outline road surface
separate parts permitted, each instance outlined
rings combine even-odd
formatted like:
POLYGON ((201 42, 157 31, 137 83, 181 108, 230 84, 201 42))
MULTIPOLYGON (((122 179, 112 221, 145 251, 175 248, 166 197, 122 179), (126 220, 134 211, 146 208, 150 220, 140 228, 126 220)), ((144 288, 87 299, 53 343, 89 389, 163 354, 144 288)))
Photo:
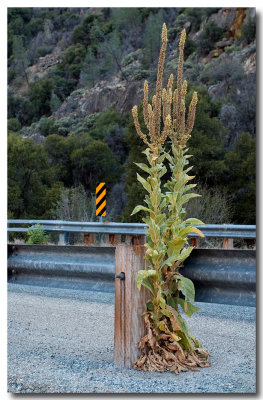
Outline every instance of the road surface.
POLYGON ((94 285, 78 288, 78 284, 66 287, 62 282, 47 283, 46 287, 37 285, 33 282, 27 280, 8 284, 8 391, 14 393, 178 393, 256 393, 256 364, 255 357, 256 337, 255 321, 256 315, 255 308, 203 303, 196 304, 202 309, 190 318, 186 318, 192 332, 211 354, 211 367, 176 375, 169 372, 163 373, 144 372, 118 367, 113 364, 114 310, 114 285, 98 286, 98 291, 94 285))

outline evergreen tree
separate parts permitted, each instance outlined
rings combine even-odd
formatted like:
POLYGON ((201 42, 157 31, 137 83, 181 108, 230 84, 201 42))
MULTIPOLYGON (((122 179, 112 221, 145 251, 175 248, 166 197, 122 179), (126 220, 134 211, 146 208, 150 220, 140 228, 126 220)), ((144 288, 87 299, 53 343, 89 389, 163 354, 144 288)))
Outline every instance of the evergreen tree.
POLYGON ((160 47, 159 38, 160 36, 163 17, 163 11, 161 10, 156 14, 150 13, 150 14, 146 22, 145 28, 142 40, 142 43, 144 51, 144 56, 143 63, 145 68, 149 68, 153 63, 157 61, 160 47))
POLYGON ((81 85, 92 87, 96 84, 100 77, 100 68, 98 64, 98 61, 95 55, 94 56, 94 51, 92 47, 89 47, 88 49, 83 63, 81 72, 80 77, 80 81, 81 85))
POLYGON ((54 91, 52 90, 50 102, 50 109, 52 113, 56 111, 60 106, 61 105, 61 101, 54 91))
POLYGON ((29 84, 27 70, 28 64, 29 66, 28 52, 24 47, 23 43, 23 39, 22 36, 15 35, 13 38, 13 53, 15 69, 17 75, 19 76, 23 76, 26 80, 27 84, 29 84))

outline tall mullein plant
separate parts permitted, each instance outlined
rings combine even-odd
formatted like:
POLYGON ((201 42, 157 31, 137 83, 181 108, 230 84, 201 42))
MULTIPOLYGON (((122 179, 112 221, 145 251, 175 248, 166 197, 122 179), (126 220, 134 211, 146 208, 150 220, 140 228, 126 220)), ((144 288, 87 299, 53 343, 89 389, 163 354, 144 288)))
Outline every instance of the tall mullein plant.
POLYGON ((188 175, 191 167, 186 168, 189 162, 187 152, 186 144, 193 128, 197 101, 197 95, 195 91, 188 112, 188 117, 185 122, 185 98, 187 90, 187 83, 182 81, 184 44, 186 36, 185 30, 182 31, 179 47, 179 60, 177 76, 177 88, 173 90, 174 78, 171 73, 166 88, 162 88, 162 80, 167 42, 167 31, 165 23, 162 30, 162 43, 159 60, 156 87, 156 92, 150 105, 148 97, 148 84, 145 80, 143 107, 144 120, 148 133, 142 132, 138 118, 137 106, 133 107, 132 112, 137 133, 147 146, 145 152, 147 163, 135 164, 149 175, 146 180, 137 173, 137 178, 147 192, 145 199, 146 206, 142 205, 136 206, 132 214, 143 210, 146 215, 143 221, 148 224, 145 258, 148 262, 148 267, 144 270, 139 271, 136 279, 138 290, 143 285, 150 291, 152 298, 146 303, 145 320, 147 334, 141 340, 139 344, 142 353, 139 359, 134 363, 134 368, 162 372, 167 370, 177 373, 181 371, 197 370, 197 366, 206 367, 209 353, 202 349, 198 341, 190 332, 181 314, 181 310, 190 316, 199 309, 194 306, 195 289, 192 281, 180 274, 179 270, 193 249, 188 243, 188 234, 194 232, 203 237, 203 233, 195 226, 203 223, 199 220, 192 218, 185 219, 185 212, 183 206, 189 199, 198 195, 191 193, 185 193, 194 188, 194 184, 189 183, 193 177, 188 175), (162 194, 162 177, 167 172, 164 162, 167 158, 172 177, 165 185, 166 192, 162 194), (164 143, 169 138, 171 142, 171 154, 164 152, 164 143))

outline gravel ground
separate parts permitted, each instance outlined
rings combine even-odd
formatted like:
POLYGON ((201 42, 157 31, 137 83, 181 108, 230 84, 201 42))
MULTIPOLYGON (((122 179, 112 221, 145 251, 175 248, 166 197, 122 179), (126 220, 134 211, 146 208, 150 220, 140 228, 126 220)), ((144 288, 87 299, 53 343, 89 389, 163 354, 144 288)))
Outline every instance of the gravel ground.
POLYGON ((30 284, 20 284, 8 283, 8 391, 14 393, 177 393, 256 393, 256 363, 255 359, 256 345, 255 308, 216 304, 200 303, 201 310, 187 320, 192 332, 209 351, 211 356, 212 367, 179 374, 143 372, 119 367, 113 364, 114 306, 113 285, 105 291, 66 289, 59 284, 55 287, 43 287, 30 284))

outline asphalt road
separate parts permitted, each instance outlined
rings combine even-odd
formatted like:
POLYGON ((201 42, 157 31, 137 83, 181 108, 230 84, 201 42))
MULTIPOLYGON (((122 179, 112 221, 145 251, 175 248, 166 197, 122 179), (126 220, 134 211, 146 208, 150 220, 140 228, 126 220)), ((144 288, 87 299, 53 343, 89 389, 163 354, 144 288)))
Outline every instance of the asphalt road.
POLYGON ((53 284, 46 287, 38 286, 26 281, 22 283, 8 283, 8 391, 14 393, 178 393, 256 393, 256 330, 255 323, 256 313, 255 308, 203 303, 199 303, 200 311, 187 320, 192 332, 210 353, 212 366, 196 372, 192 371, 178 374, 144 372, 118 367, 113 364, 114 310, 114 293, 112 283, 103 287, 98 285, 99 290, 94 290, 94 284, 80 289, 75 286, 65 288, 61 283, 53 284))

